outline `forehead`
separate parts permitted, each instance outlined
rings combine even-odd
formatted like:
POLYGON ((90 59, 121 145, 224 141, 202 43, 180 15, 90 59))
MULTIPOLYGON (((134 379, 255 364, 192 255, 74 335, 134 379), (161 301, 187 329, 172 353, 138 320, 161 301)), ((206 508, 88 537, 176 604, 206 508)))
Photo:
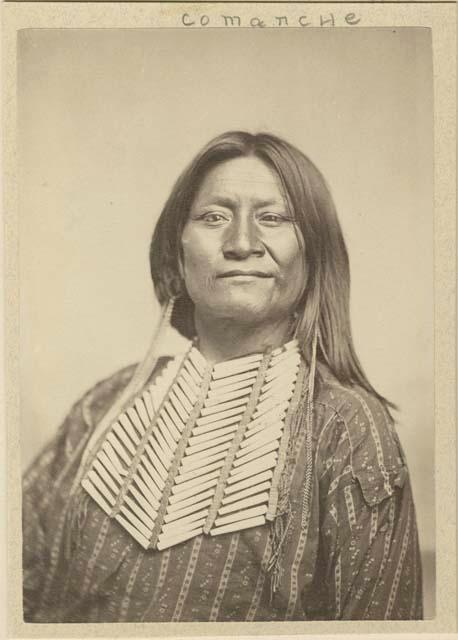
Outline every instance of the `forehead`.
POLYGON ((211 200, 217 197, 231 198, 238 201, 243 200, 285 202, 280 180, 276 173, 265 163, 257 157, 251 156, 231 159, 217 165, 207 172, 196 195, 195 202, 201 202, 211 200))

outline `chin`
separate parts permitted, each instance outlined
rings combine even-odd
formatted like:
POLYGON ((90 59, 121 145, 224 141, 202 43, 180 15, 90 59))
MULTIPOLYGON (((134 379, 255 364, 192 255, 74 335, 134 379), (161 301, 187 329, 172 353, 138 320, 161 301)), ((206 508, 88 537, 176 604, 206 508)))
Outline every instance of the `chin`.
POLYGON ((244 324, 251 325, 265 321, 271 314, 271 309, 268 305, 257 302, 229 298, 225 300, 224 304, 218 306, 214 305, 212 309, 214 314, 223 319, 227 319, 244 324))

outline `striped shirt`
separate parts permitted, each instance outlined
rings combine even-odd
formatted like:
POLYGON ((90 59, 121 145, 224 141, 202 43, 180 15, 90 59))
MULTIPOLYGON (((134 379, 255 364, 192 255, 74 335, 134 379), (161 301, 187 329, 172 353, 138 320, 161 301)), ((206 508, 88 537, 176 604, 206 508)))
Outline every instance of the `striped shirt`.
POLYGON ((279 487, 277 514, 272 523, 214 537, 201 535, 163 551, 142 549, 116 521, 111 519, 82 490, 72 499, 68 499, 84 449, 95 425, 127 384, 135 368, 129 367, 100 383, 75 404, 56 436, 29 468, 23 482, 23 601, 25 622, 126 622, 414 619, 422 618, 422 579, 414 505, 405 459, 393 426, 380 402, 360 387, 343 387, 321 365, 315 396, 312 438, 306 438, 303 404, 299 407, 279 487), (308 475, 312 494, 305 496, 308 475))

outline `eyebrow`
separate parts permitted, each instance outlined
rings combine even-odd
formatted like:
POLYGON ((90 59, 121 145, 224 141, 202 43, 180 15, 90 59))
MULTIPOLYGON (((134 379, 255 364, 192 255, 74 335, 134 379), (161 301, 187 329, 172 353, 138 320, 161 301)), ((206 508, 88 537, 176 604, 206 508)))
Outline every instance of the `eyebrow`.
POLYGON ((221 206, 228 208, 230 208, 237 204, 236 200, 230 197, 224 196, 216 196, 216 197, 209 199, 207 203, 204 203, 203 207, 204 206, 216 205, 221 206))
POLYGON ((274 205, 274 206, 278 205, 285 206, 285 203, 283 199, 282 200, 276 199, 268 199, 266 200, 260 200, 256 202, 256 206, 257 208, 261 208, 268 207, 274 205))
MULTIPOLYGON (((230 208, 237 204, 237 200, 233 198, 225 196, 217 196, 210 200, 202 206, 207 206, 216 205, 225 207, 230 208)), ((254 203, 256 208, 262 208, 275 205, 285 206, 285 202, 283 200, 275 199, 269 199, 265 200, 258 200, 254 203)))

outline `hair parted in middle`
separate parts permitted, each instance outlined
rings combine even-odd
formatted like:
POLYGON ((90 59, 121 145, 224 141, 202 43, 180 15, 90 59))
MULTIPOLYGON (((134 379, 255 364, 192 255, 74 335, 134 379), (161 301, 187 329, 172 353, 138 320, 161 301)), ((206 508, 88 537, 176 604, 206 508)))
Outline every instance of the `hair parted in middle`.
POLYGON ((181 238, 191 207, 204 178, 213 167, 230 159, 253 156, 264 162, 279 178, 287 204, 295 221, 300 243, 305 253, 304 290, 296 309, 292 309, 297 318, 296 336, 305 359, 311 362, 314 337, 318 335, 317 359, 328 366, 337 379, 344 384, 358 384, 380 399, 387 409, 393 406, 371 386, 359 362, 353 344, 350 322, 350 275, 348 253, 330 190, 322 174, 309 158, 292 144, 270 133, 251 134, 243 131, 229 131, 214 138, 198 153, 176 181, 159 217, 150 246, 150 268, 156 294, 162 306, 175 297, 175 303, 171 323, 185 337, 194 338, 194 305, 187 292, 181 276, 182 249, 181 238))

